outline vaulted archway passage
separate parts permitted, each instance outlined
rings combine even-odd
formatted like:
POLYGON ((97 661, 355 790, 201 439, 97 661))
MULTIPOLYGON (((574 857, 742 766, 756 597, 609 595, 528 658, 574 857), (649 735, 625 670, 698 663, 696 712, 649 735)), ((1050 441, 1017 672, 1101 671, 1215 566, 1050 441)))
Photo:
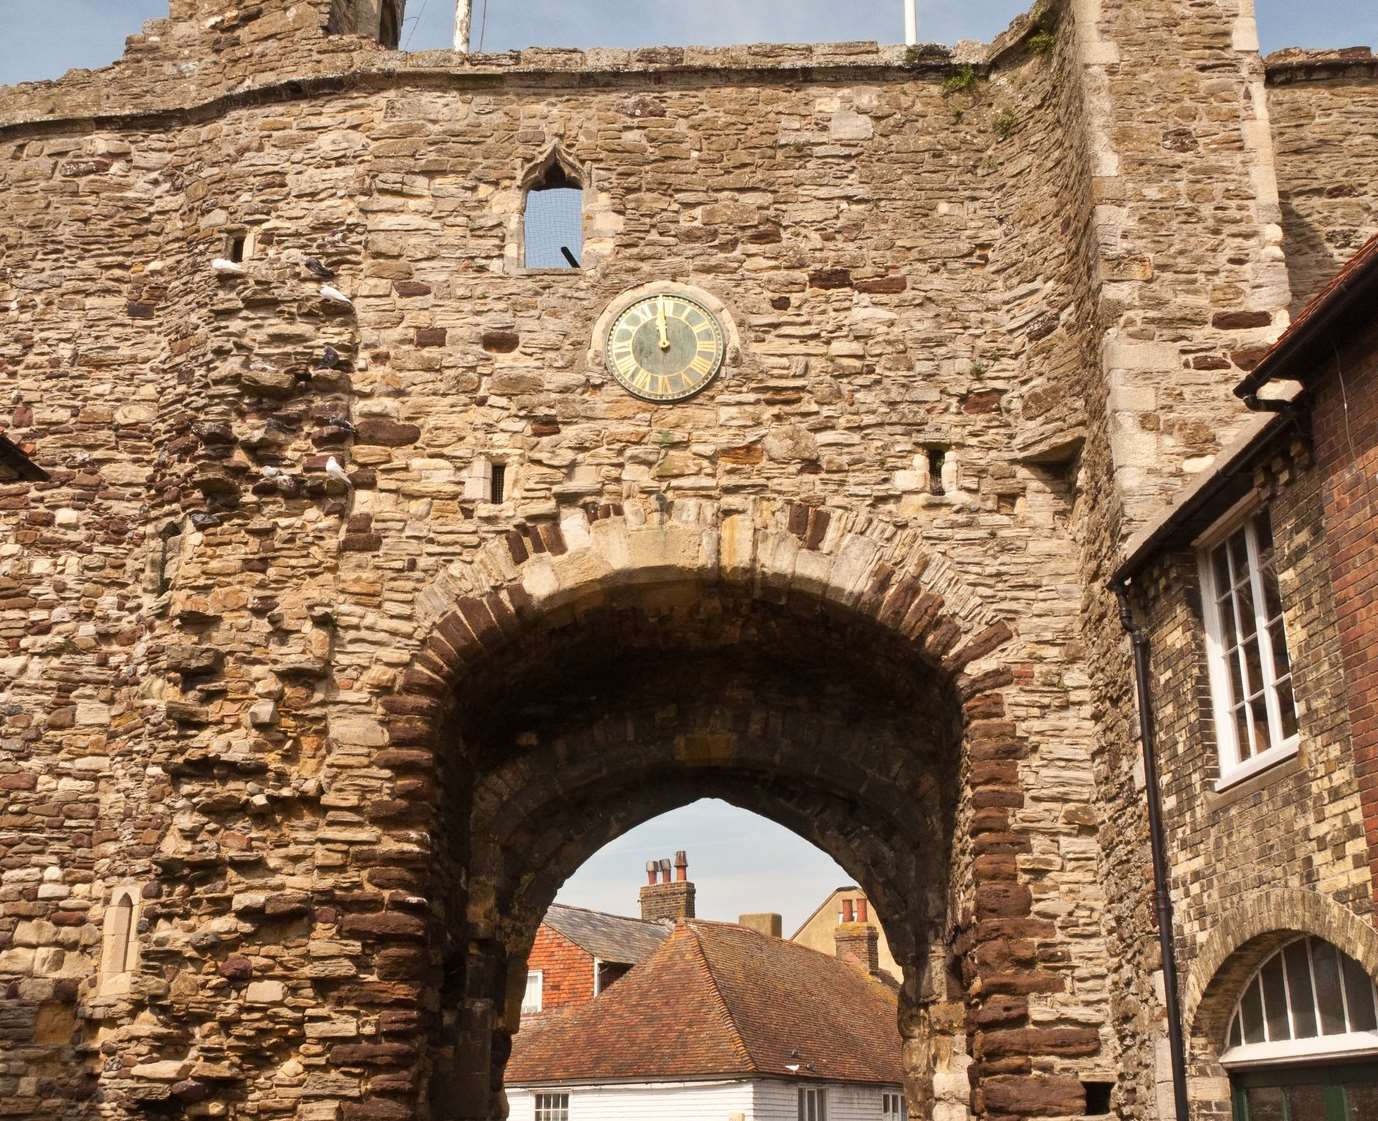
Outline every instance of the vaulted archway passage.
MULTIPOLYGON (((456 1019, 490 1019, 488 1092, 497 1091, 510 1037, 518 1029, 526 955, 542 916, 561 885, 592 853, 634 825, 703 796, 715 796, 773 819, 831 853, 866 889, 887 921, 887 935, 906 976, 905 1006, 916 1010, 931 988, 930 956, 941 958, 952 904, 949 873, 958 800, 961 707, 947 677, 874 622, 822 601, 770 602, 741 587, 686 580, 624 589, 530 628, 472 670, 460 686, 440 736, 444 846, 435 894, 445 899, 452 990, 444 1001, 456 1019)), ((458 1045, 451 1090, 463 1111, 484 1094, 458 1045)))
POLYGON ((970 1115, 998 1119, 1082 1112, 1083 1084, 1058 1068, 1069 1057, 1098 1053, 1096 1032, 1071 1026, 1031 1027, 1030 1001, 1063 988, 1056 922, 1038 915, 1020 863, 1036 844, 1014 821, 1025 801, 1020 764, 1030 750, 1008 708, 1021 686, 1001 655, 1014 630, 984 614, 943 562, 882 528, 831 524, 826 511, 785 509, 755 521, 689 505, 681 511, 583 513, 493 544, 482 563, 444 578, 429 601, 435 619, 426 646, 383 702, 392 747, 377 760, 397 774, 399 828, 388 854, 412 853, 404 864, 368 872, 369 885, 393 890, 382 913, 348 921, 374 947, 379 975, 419 989, 428 1050, 421 1090, 435 1119, 475 1121, 504 1117, 503 1073, 520 1017, 528 952, 542 916, 565 879, 602 845, 645 820, 705 796, 718 797, 789 828, 836 858, 874 902, 904 976, 899 1010, 912 1115, 928 1117, 936 1097, 970 1115))

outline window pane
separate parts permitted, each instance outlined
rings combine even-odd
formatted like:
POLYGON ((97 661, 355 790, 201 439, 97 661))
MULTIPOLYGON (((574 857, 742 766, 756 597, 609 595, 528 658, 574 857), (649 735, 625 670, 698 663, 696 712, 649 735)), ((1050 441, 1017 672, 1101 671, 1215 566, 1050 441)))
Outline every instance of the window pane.
POLYGON ((1322 1035, 1340 1034, 1345 1031, 1344 1009, 1341 993, 1341 978, 1337 951, 1330 944, 1314 939, 1310 942, 1322 1035))
POLYGON ((1250 705, 1253 719, 1255 738, 1255 751, 1260 754, 1270 749, 1272 745, 1272 740, 1267 710, 1266 697, 1260 693, 1251 700, 1250 705))
POLYGON ((1253 754, 1252 743, 1246 713, 1243 705, 1234 710, 1234 716, 1239 757, 1240 763, 1248 760, 1253 754))
POLYGON ((1272 646, 1274 667, 1274 677, 1279 678, 1290 675, 1290 663, 1284 626, 1280 617, 1271 624, 1269 632, 1270 641, 1272 646))
POLYGON ((1247 695, 1251 696, 1261 691, 1263 680, 1261 666, 1261 657, 1259 643, 1256 636, 1249 639, 1243 647, 1243 658, 1245 669, 1247 695))
POLYGON ((1315 999, 1311 978, 1306 943, 1302 940, 1293 943, 1284 950, 1293 1021, 1294 1039, 1313 1038, 1318 1035, 1315 1007, 1315 999))
POLYGON ((805 1092, 801 1087, 798 1091, 798 1104, 797 1113, 798 1121, 806 1121, 805 1112, 805 1092))
POLYGON ((1372 1031, 1378 1028, 1378 1020, 1375 1016, 1373 983, 1359 963, 1346 955, 1342 955, 1343 969, 1350 1020, 1349 1029, 1353 1031, 1372 1031))
POLYGON ((1289 1121, 1331 1121, 1326 1108, 1326 1086, 1313 1084, 1290 1087, 1288 1093, 1289 1121))
POLYGON ((1214 550, 1211 555, 1211 565, 1214 583, 1214 591, 1217 597, 1224 597, 1230 588, 1232 583, 1226 552, 1226 548, 1222 545, 1214 550))
POLYGON ((1274 1087, 1266 1088, 1251 1088, 1245 1091, 1249 1121, 1287 1121, 1284 1111, 1283 1089, 1274 1087))
POLYGON ((1245 531, 1241 528, 1232 535, 1228 541, 1228 547, 1233 578, 1233 583, 1246 582, 1249 569, 1245 531))
POLYGON ((1251 592, 1247 583, 1235 592, 1235 600, 1238 610, 1238 620, 1242 636, 1246 639, 1250 638, 1256 633, 1257 623, 1251 592))
POLYGON ((1222 630, 1222 644, 1225 651, 1232 656, 1239 643, 1238 633, 1233 610, 1232 599, 1227 597, 1219 605, 1219 614, 1222 630))
POLYGON ((1260 980, 1264 996, 1265 1018, 1269 1042, 1289 1039, 1291 1035, 1288 1017, 1285 985, 1283 973, 1283 962, 1280 955, 1275 955, 1264 967, 1260 975, 1260 980))
POLYGON ((1230 1048, 1237 1047, 1242 1044, 1242 1036, 1239 1015, 1237 1011, 1231 1022, 1228 1044, 1230 1048))
POLYGON ((1271 551, 1273 544, 1270 517, 1266 511, 1255 516, 1252 521, 1256 539, 1257 548, 1260 554, 1271 551))
POLYGON ((1246 1043, 1263 1043, 1265 1039, 1261 993, 1257 978, 1248 987, 1241 1002, 1240 1010, 1243 1022, 1244 1039, 1246 1043))
POLYGON ((1346 1121, 1370 1121, 1374 1118, 1378 1118, 1378 1083, 1369 1082, 1365 1083, 1349 1083, 1344 1086, 1347 1111, 1345 1117, 1346 1121))

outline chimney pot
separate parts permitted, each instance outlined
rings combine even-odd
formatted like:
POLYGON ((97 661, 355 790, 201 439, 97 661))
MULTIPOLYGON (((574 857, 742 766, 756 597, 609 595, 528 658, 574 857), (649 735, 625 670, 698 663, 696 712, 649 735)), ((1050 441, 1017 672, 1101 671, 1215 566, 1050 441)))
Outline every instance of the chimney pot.
POLYGON ((854 919, 853 902, 849 899, 842 900, 842 913, 841 922, 847 924, 853 923, 854 919))
POLYGON ((866 898, 858 898, 856 902, 856 922, 864 924, 868 922, 868 904, 866 898))
POLYGON ((642 919, 648 921, 679 921, 695 918, 695 885, 687 879, 687 857, 683 850, 676 853, 673 865, 679 873, 676 883, 671 876, 672 861, 668 859, 653 860, 647 864, 648 882, 641 888, 640 897, 642 919))

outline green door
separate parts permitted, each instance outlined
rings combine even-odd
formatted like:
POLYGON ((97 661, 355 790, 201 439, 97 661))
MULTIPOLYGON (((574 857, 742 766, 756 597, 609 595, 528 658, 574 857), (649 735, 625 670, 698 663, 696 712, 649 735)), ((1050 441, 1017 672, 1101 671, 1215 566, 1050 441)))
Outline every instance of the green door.
POLYGON ((1234 1121, 1378 1121, 1378 1064, 1366 1064, 1249 1071, 1231 1076, 1234 1121))

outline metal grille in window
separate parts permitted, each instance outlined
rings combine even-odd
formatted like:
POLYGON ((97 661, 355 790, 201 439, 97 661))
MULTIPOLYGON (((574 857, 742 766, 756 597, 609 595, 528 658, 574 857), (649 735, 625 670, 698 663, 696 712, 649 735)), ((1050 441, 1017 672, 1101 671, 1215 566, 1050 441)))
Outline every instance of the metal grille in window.
POLYGON ((1299 731, 1272 534, 1267 512, 1256 514, 1206 554, 1203 576, 1211 605, 1214 678, 1223 744, 1233 747, 1234 759, 1225 759, 1226 767, 1238 766, 1294 740, 1299 731))
POLYGON ((569 1110, 570 1096, 566 1094, 537 1094, 535 1101, 535 1121, 569 1121, 569 1110))
POLYGON ((1378 989, 1361 965, 1329 943, 1312 936, 1291 942, 1267 960, 1243 990, 1231 1021, 1222 1062, 1233 1063, 1378 1050, 1378 989))

